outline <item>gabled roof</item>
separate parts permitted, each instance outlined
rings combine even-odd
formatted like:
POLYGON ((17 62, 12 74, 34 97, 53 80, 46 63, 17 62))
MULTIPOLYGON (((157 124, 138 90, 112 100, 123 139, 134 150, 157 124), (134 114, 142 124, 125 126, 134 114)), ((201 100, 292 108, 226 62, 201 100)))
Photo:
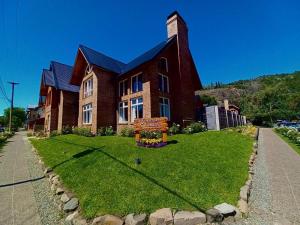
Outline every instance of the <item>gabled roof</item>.
POLYGON ((160 43, 148 51, 141 55, 136 58, 127 64, 121 62, 105 55, 92 49, 82 45, 79 46, 79 49, 82 53, 89 64, 95 65, 107 70, 115 73, 119 75, 120 75, 124 74, 145 63, 151 60, 155 57, 174 39, 175 39, 175 35, 167 40, 160 43))
POLYGON ((72 71, 72 67, 71 66, 60 63, 59 62, 51 61, 49 70, 45 69, 43 69, 42 77, 42 81, 44 85, 53 87, 59 90, 62 90, 74 92, 79 92, 79 86, 73 85, 70 84, 71 75, 72 71))
POLYGON ((85 58, 88 62, 90 64, 98 66, 102 68, 116 73, 120 73, 125 64, 119 61, 105 55, 92 49, 82 45, 80 45, 79 48, 82 52, 85 58))

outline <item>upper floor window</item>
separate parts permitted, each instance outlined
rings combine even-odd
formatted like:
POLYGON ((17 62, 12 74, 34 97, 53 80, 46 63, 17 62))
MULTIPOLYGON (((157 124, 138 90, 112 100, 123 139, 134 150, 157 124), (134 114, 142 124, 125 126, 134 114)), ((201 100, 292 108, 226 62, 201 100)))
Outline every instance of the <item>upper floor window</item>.
POLYGON ((85 82, 84 80, 83 86, 84 98, 92 95, 93 93, 93 79, 91 78, 87 80, 85 82))
POLYGON ((142 75, 143 74, 139 74, 134 76, 131 78, 131 87, 132 93, 138 92, 143 90, 142 75))
POLYGON ((92 122, 92 104, 90 103, 91 104, 87 104, 83 106, 83 124, 91 124, 92 122))
POLYGON ((170 107, 169 100, 170 99, 161 97, 160 100, 160 116, 163 117, 167 117, 170 121, 170 107))
POLYGON ((159 90, 162 92, 169 92, 169 80, 167 76, 160 74, 159 75, 159 90))
POLYGON ((143 118, 143 98, 141 97, 137 98, 135 98, 131 99, 131 120, 133 123, 135 119, 138 118, 143 118))
POLYGON ((128 122, 128 102, 126 101, 122 102, 120 102, 119 105, 119 123, 123 123, 128 122))
POLYGON ((166 58, 162 57, 162 59, 161 57, 158 63, 158 71, 162 73, 164 73, 168 72, 168 63, 166 58))
POLYGON ((124 81, 120 81, 119 84, 119 96, 123 96, 128 94, 128 80, 122 80, 124 81))

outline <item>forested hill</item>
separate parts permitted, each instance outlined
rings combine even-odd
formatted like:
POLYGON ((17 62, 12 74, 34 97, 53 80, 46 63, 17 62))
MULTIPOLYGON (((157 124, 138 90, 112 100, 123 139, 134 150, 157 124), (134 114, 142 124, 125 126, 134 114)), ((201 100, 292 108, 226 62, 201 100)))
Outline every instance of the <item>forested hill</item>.
POLYGON ((217 83, 213 88, 211 84, 199 93, 205 101, 213 102, 215 99, 220 102, 227 98, 232 103, 237 105, 241 108, 241 112, 254 122, 255 124, 272 123, 279 119, 288 119, 290 120, 299 119, 300 115, 300 71, 289 74, 281 74, 261 76, 254 79, 237 81, 227 84, 223 84, 217 83), (209 99, 208 95, 214 99, 209 99))

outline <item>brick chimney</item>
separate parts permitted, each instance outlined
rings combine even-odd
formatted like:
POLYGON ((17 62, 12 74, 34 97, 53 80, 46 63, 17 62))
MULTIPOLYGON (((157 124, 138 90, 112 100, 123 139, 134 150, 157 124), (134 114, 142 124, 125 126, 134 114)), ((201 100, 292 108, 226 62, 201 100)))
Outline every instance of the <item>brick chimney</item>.
POLYGON ((183 41, 188 45, 188 28, 184 20, 179 14, 176 10, 175 12, 171 13, 167 18, 167 23, 166 21, 167 27, 167 32, 168 38, 173 37, 171 36, 177 35, 180 40, 183 41))

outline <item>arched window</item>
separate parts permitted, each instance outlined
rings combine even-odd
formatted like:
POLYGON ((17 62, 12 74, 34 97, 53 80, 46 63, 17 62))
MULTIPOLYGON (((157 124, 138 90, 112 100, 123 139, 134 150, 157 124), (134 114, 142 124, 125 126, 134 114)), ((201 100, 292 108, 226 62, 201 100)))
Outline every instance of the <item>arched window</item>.
POLYGON ((164 73, 168 72, 168 67, 167 58, 162 57, 162 59, 161 57, 158 63, 158 69, 160 73, 164 73))

